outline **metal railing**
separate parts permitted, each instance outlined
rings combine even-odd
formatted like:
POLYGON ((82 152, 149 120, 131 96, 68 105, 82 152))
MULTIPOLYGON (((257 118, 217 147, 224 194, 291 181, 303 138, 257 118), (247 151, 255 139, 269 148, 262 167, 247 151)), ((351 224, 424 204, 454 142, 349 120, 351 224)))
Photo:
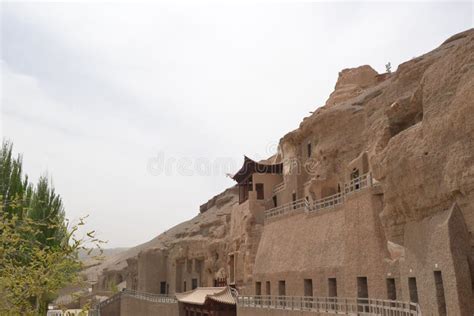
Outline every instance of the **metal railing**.
POLYGON ((120 299, 123 292, 118 292, 105 300, 101 302, 97 305, 97 309, 99 309, 105 306, 110 304, 119 299, 120 299))
POLYGON ((90 315, 95 315, 94 312, 96 313, 101 309, 117 300, 127 296, 142 300, 159 303, 166 303, 168 304, 173 303, 177 303, 177 299, 173 296, 171 296, 164 294, 159 294, 143 292, 136 291, 136 290, 125 289, 122 291, 117 293, 105 300, 99 303, 94 309, 90 315))
POLYGON ((315 312, 331 314, 354 315, 400 316, 421 316, 420 306, 415 303, 376 299, 366 298, 350 298, 328 297, 290 296, 238 296, 237 303, 239 307, 243 307, 290 310, 315 312))
POLYGON ((370 173, 365 174, 359 177, 352 180, 348 183, 344 183, 344 192, 345 194, 349 194, 355 192, 372 185, 372 178, 370 173))
POLYGON ((68 309, 64 311, 62 310, 48 310, 46 316, 71 316, 88 315, 88 312, 81 309, 68 309))
POLYGON ((282 182, 274 186, 273 191, 273 193, 278 193, 284 190, 285 188, 285 182, 282 182))
POLYGON ((128 296, 143 300, 152 301, 150 302, 169 303, 177 303, 177 301, 175 297, 174 296, 170 296, 166 294, 159 294, 143 292, 139 292, 135 290, 123 289, 125 290, 121 292, 123 296, 128 296))
POLYGON ((342 192, 327 197, 325 198, 314 201, 312 206, 310 207, 309 211, 316 211, 327 208, 336 206, 337 205, 342 204, 344 201, 344 196, 342 192))
POLYGON ((307 212, 313 212, 343 204, 346 196, 354 192, 356 192, 368 187, 372 186, 373 181, 370 173, 367 173, 344 184, 344 189, 343 191, 315 201, 311 203, 304 199, 302 199, 276 207, 265 211, 265 219, 269 219, 278 216, 286 214, 290 211, 303 208, 307 212))
POLYGON ((265 211, 265 218, 267 219, 285 214, 291 211, 295 211, 303 208, 305 210, 310 206, 307 200, 305 199, 300 199, 277 207, 276 207, 269 210, 265 211))

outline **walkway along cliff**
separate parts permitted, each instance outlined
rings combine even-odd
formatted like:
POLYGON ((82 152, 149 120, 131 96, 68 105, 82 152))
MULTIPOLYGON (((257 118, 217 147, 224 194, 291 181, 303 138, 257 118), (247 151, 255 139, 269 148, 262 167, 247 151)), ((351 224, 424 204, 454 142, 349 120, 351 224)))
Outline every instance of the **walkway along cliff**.
POLYGON ((398 309, 407 311, 407 315, 474 315, 474 241, 472 237, 474 224, 474 30, 469 30, 450 38, 433 51, 401 64, 396 72, 379 74, 368 65, 341 71, 334 91, 325 104, 303 120, 298 128, 281 138, 278 153, 264 161, 255 161, 248 157, 234 176, 236 185, 205 203, 196 217, 169 230, 148 243, 119 254, 95 269, 100 272, 94 291, 106 290, 110 284, 120 284, 127 289, 124 293, 144 293, 169 296, 203 287, 232 287, 238 290, 237 313, 243 315, 267 315, 271 309, 280 310, 355 313, 377 314, 377 309, 386 306, 393 308, 401 302, 398 309))

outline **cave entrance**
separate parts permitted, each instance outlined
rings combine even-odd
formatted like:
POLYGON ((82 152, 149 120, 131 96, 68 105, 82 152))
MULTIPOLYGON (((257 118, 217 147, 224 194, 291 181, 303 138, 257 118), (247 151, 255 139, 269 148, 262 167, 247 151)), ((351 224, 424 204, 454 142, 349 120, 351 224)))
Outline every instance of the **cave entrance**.
POLYGON ((306 308, 310 308, 312 307, 313 295, 313 284, 312 279, 304 279, 304 296, 305 306, 306 308))
POLYGON ((387 278, 386 283, 387 281, 387 298, 390 300, 395 300, 397 299, 396 288, 395 279, 393 278, 387 278))
POLYGON ((408 279, 409 291, 410 301, 414 303, 418 303, 418 294, 416 278, 414 277, 409 277, 408 279))
POLYGON ((357 277, 357 283, 358 311, 361 312, 365 312, 363 313, 369 312, 368 289, 368 284, 367 277, 357 277))
POLYGON ((232 253, 229 257, 229 268, 230 284, 234 284, 235 282, 235 255, 233 254, 232 253))
POLYGON ((437 300, 438 308, 438 314, 441 316, 446 316, 447 314, 446 303, 444 287, 443 282, 442 275, 441 271, 434 271, 434 275, 436 291, 437 300))

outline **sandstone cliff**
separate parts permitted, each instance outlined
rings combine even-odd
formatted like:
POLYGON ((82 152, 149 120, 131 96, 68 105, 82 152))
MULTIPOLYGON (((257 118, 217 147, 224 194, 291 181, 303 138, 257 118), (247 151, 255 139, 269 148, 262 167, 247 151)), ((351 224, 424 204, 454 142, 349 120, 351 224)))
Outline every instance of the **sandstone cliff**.
MULTIPOLYGON (((310 173, 297 181, 309 182, 321 185, 323 196, 333 192, 324 192, 326 184, 336 184, 344 181, 348 167, 363 155, 375 179, 379 182, 383 196, 383 210, 379 215, 383 225, 385 238, 392 244, 404 245, 405 224, 431 216, 447 209, 455 202, 459 205, 471 234, 474 228, 474 30, 469 30, 452 37, 433 51, 401 64, 393 74, 379 74, 368 65, 341 71, 335 90, 324 105, 302 121, 298 129, 284 136, 280 141, 280 151, 275 160, 282 160, 293 157, 301 157, 305 142, 310 139, 317 146, 317 155, 311 160, 310 173)), ((250 245, 259 241, 259 224, 253 214, 242 214, 235 220, 232 211, 238 202, 237 191, 229 189, 201 208, 203 212, 191 220, 178 225, 150 241, 109 258, 102 264, 87 271, 91 278, 101 273, 100 282, 102 287, 110 280, 136 282, 138 267, 136 258, 159 252, 158 257, 164 256, 174 262, 193 253, 203 257, 209 278, 218 278, 226 264, 227 255, 231 249, 242 251, 248 257, 255 256, 257 245, 240 248, 241 243, 250 245)), ((328 249, 328 254, 319 256, 321 265, 332 264, 331 260, 337 261, 339 257, 328 249)), ((289 265, 305 265, 309 259, 302 256, 299 261, 288 257, 289 265)), ((245 274, 252 275, 252 266, 248 265, 245 274)), ((270 263, 260 262, 262 266, 269 267, 270 263)))
POLYGON ((341 177, 345 173, 340 169, 348 165, 362 152, 367 152, 370 166, 374 173, 374 178, 381 183, 384 195, 384 208, 381 216, 389 238, 402 243, 400 230, 404 223, 422 218, 448 208, 455 202, 461 205, 468 225, 474 228, 474 83, 474 30, 469 30, 452 37, 431 52, 413 59, 400 65, 395 73, 379 75, 368 66, 342 70, 334 91, 326 104, 309 117, 305 118, 298 129, 286 135, 281 141, 282 155, 294 155, 289 148, 308 138, 316 139, 320 153, 312 163, 312 172, 319 182, 332 176, 341 177))

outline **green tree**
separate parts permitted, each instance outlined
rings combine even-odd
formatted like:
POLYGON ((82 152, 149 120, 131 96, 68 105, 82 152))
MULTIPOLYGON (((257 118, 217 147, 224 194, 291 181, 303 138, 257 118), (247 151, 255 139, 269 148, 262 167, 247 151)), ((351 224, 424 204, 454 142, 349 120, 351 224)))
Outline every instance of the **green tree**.
MULTIPOLYGON (((95 238, 93 231, 80 238, 77 237, 78 231, 85 224, 83 219, 77 224, 66 227, 67 233, 60 247, 56 245, 52 246, 46 245, 39 241, 43 232, 34 220, 26 217, 21 219, 16 215, 10 216, 5 211, 0 217, 1 221, 0 228, 0 315, 45 315, 48 303, 54 298, 58 290, 70 284, 78 284, 83 281, 79 273, 83 266, 77 255, 79 250, 90 249, 91 245, 100 248, 101 241, 95 238)), ((51 225, 45 222, 46 226, 51 225)))
POLYGON ((8 141, 3 141, 0 151, 0 307, 0 315, 42 315, 46 313, 47 305, 57 294, 58 290, 70 284, 80 284, 82 280, 79 273, 83 267, 81 262, 78 258, 78 251, 83 250, 90 252, 95 248, 101 249, 101 241, 96 238, 94 232, 90 232, 83 236, 78 236, 80 228, 85 224, 83 218, 77 224, 71 225, 65 218, 65 212, 61 197, 56 193, 47 176, 40 177, 36 186, 29 183, 27 175, 23 175, 22 156, 14 157, 12 153, 13 144, 8 141))
POLYGON ((66 234, 65 227, 65 214, 63 204, 60 196, 56 194, 53 186, 49 184, 48 178, 45 176, 41 176, 31 196, 27 215, 37 223, 39 231, 37 238, 43 245, 54 246, 59 246, 66 234))
POLYGON ((16 214, 21 217, 25 214, 22 213, 27 205, 31 202, 30 200, 33 193, 32 185, 28 181, 28 177, 22 173, 22 158, 21 154, 14 158, 12 152, 12 143, 4 140, 0 149, 0 192, 2 207, 2 211, 11 215, 16 214))

